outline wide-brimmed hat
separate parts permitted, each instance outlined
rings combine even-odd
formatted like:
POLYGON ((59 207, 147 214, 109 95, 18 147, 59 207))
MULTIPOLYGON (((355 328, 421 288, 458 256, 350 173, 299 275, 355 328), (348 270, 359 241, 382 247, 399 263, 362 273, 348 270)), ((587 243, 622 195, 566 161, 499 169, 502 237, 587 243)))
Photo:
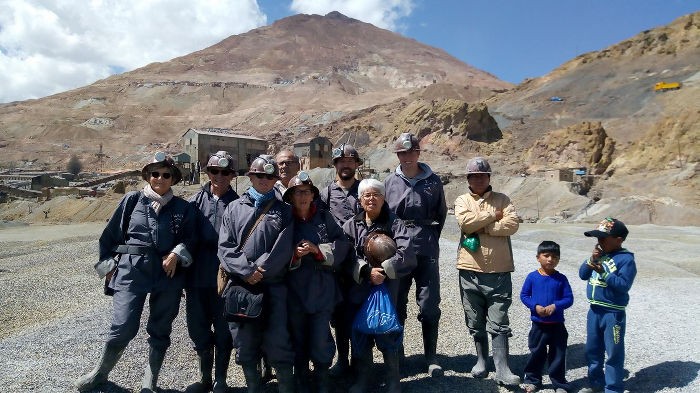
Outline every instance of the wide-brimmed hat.
POLYGON ((142 177, 147 182, 150 178, 150 174, 153 170, 161 167, 165 167, 169 169, 173 177, 172 185, 179 183, 182 179, 182 174, 180 170, 176 165, 172 157, 163 152, 157 152, 154 156, 152 161, 144 166, 141 171, 142 177))

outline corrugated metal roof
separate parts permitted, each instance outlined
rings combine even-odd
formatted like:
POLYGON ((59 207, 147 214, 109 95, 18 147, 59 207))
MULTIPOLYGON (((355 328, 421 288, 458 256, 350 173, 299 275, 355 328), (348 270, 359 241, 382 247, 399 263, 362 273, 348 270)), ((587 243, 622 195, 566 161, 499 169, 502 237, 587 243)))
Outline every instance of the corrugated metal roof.
POLYGON ((189 128, 185 133, 185 134, 191 130, 198 134, 211 135, 228 137, 241 139, 245 139, 256 140, 266 142, 264 139, 252 136, 239 134, 234 133, 234 130, 226 128, 203 128, 199 129, 193 128, 189 128))

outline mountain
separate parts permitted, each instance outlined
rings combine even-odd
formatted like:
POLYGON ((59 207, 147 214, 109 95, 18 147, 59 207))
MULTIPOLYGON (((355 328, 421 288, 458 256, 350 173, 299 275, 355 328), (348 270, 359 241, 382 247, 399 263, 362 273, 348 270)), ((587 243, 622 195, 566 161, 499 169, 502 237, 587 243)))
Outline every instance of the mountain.
MULTIPOLYGON (((553 216, 585 221, 603 215, 623 216, 631 223, 700 224, 700 184, 697 173, 700 145, 700 13, 689 14, 668 25, 645 31, 607 48, 578 56, 545 75, 513 86, 456 59, 443 51, 334 12, 326 15, 296 15, 246 33, 230 37, 206 49, 162 63, 155 63, 67 92, 39 99, 0 105, 0 164, 64 168, 70 156, 77 153, 88 170, 97 168, 96 153, 103 149, 105 168, 134 168, 155 150, 179 151, 178 139, 189 127, 224 127, 268 139, 274 151, 292 144, 295 139, 318 135, 328 136, 333 142, 352 141, 377 171, 391 170, 397 163, 390 144, 399 132, 411 131, 422 138, 421 159, 447 178, 460 179, 466 156, 486 155, 503 182, 498 184, 535 217, 553 216), (542 182, 541 171, 584 166, 592 177, 568 189, 561 184, 542 182), (681 82, 679 90, 655 92, 653 86, 659 82, 681 82)), ((464 183, 453 181, 447 185, 449 199, 464 191, 464 183)))

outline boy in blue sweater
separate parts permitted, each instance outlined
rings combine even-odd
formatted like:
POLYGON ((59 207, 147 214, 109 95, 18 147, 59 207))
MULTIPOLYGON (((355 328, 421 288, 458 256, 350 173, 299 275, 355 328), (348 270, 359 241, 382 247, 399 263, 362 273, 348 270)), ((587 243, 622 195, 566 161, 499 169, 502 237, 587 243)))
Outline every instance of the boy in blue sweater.
POLYGON ((588 365, 588 376, 589 386, 579 393, 616 392, 623 392, 624 362, 624 341, 626 326, 626 318, 625 309, 629 301, 629 292, 637 272, 633 253, 621 247, 628 234, 628 230, 622 222, 613 218, 607 218, 601 222, 596 230, 584 232, 584 236, 597 238, 598 242, 590 258, 583 262, 579 270, 579 275, 582 280, 587 280, 587 298, 591 305, 587 318, 587 331, 586 354, 588 365))
POLYGON ((573 294, 567 278, 555 269, 560 259, 560 246, 552 241, 544 241, 539 244, 537 251, 537 260, 541 267, 527 275, 520 294, 521 302, 531 310, 532 325, 528 338, 528 344, 531 354, 525 367, 525 376, 522 388, 529 393, 537 391, 542 386, 542 372, 545 362, 549 363, 548 373, 553 386, 557 393, 564 393, 569 391, 570 387, 565 378, 566 366, 566 356, 568 333, 564 324, 564 310, 573 304, 573 294))

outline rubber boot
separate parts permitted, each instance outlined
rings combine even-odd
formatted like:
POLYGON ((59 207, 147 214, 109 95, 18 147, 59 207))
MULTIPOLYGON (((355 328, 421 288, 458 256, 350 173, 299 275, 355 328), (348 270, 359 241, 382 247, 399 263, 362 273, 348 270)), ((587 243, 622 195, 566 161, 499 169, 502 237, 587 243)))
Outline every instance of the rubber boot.
POLYGON ((314 363, 314 377, 316 388, 316 393, 329 393, 330 391, 329 368, 329 364, 325 363, 319 363, 321 364, 314 363))
POLYGON ((487 361, 489 352, 488 341, 487 337, 480 338, 474 337, 475 346, 476 350, 477 361, 471 370, 471 373, 474 378, 484 378, 488 375, 487 368, 487 361))
POLYGON ((100 384, 107 382, 109 374, 123 354, 125 347, 113 347, 105 344, 101 357, 97 366, 90 372, 77 379, 74 383, 76 389, 81 392, 92 390, 100 384))
POLYGON ((258 363, 243 363, 242 366, 243 371, 246 382, 247 389, 247 393, 260 393, 262 384, 261 378, 261 374, 258 363))
POLYGON ((426 361, 428 368, 428 375, 431 377, 439 377, 443 376, 443 370, 441 366, 437 364, 436 352, 437 348, 438 332, 438 324, 435 320, 430 322, 423 322, 422 327, 424 350, 426 361))
POLYGON ((213 389, 213 393, 224 393, 228 391, 227 378, 227 373, 230 361, 231 354, 231 350, 221 350, 217 348, 216 352, 215 361, 215 375, 213 389))
POLYGON ((185 392, 188 393, 200 393, 209 392, 212 387, 212 374, 214 358, 214 354, 213 349, 203 350, 197 351, 200 375, 200 381, 194 383, 188 386, 185 392))
POLYGON ((294 393, 294 380, 293 369, 292 365, 280 365, 275 367, 277 382, 278 380, 278 389, 279 393, 294 393))
POLYGON ((401 389, 400 380, 401 378, 399 370, 399 362, 400 354, 397 352, 387 352, 383 352, 384 363, 387 367, 387 374, 386 378, 387 386, 387 393, 401 393, 401 389))
POLYGON ((519 385, 521 381, 520 377, 512 373, 508 365, 508 358, 509 354, 508 339, 508 335, 495 335, 493 338, 493 358, 496 371, 495 378, 496 382, 500 384, 510 386, 519 385))
POLYGON ((356 368, 357 376, 354 384, 349 388, 349 393, 366 393, 373 362, 371 351, 366 352, 356 357, 353 357, 356 363, 356 368))
POLYGON ((262 375, 262 384, 265 384, 270 381, 274 379, 275 379, 275 375, 273 373, 272 368, 268 362, 267 361, 266 357, 263 355, 260 366, 261 371, 262 375))
POLYGON ((308 366, 308 362, 303 363, 295 363, 294 370, 294 378, 296 389, 296 393, 311 393, 310 384, 310 372, 308 366))
POLYGON ((149 352, 148 363, 145 369, 144 374, 141 393, 152 393, 156 391, 157 387, 157 382, 165 355, 165 350, 157 348, 150 347, 149 352))

